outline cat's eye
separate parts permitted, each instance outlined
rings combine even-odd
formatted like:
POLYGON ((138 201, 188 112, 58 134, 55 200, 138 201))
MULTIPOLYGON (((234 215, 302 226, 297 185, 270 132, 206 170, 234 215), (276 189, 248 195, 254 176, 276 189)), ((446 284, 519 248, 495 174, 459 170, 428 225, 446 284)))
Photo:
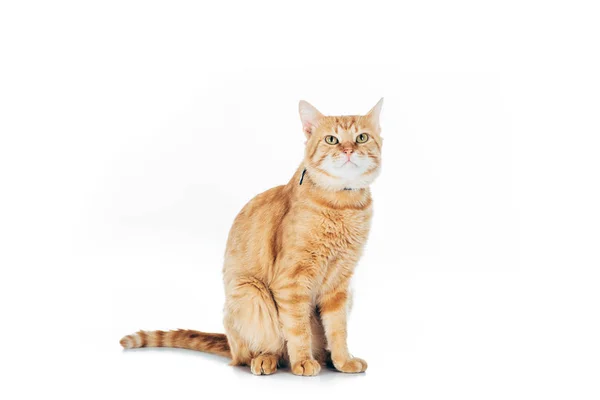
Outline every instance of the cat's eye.
POLYGON ((359 143, 363 143, 367 142, 369 138, 368 134, 364 133, 362 133, 356 137, 356 142, 359 143))
POLYGON ((325 137, 325 142, 328 144, 333 145, 338 144, 339 141, 338 140, 335 136, 329 135, 325 137))

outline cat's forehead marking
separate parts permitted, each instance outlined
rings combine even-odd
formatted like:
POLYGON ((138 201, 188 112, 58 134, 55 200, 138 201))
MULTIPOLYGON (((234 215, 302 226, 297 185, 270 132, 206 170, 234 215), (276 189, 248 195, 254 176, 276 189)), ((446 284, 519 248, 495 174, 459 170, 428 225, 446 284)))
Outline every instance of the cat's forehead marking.
POLYGON ((354 131, 354 133, 358 132, 357 121, 355 116, 344 116, 340 117, 334 117, 334 130, 338 135, 340 129, 343 131, 350 132, 354 131))

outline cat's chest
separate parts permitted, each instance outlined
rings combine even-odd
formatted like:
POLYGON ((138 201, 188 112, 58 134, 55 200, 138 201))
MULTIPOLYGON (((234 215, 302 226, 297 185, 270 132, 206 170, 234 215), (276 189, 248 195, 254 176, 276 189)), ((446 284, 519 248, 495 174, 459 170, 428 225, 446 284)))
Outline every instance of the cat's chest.
POLYGON ((358 250, 363 245, 367 238, 370 226, 371 214, 370 210, 322 210, 316 219, 318 223, 312 230, 312 235, 319 240, 324 250, 333 252, 358 250))

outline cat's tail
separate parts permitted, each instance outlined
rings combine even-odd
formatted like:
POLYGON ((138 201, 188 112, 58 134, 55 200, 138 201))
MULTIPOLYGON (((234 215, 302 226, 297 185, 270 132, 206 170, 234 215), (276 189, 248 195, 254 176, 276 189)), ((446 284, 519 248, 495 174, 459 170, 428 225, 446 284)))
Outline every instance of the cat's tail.
POLYGON ((161 331, 142 331, 129 335, 125 336, 120 340, 120 344, 126 349, 146 347, 165 347, 189 349, 215 354, 230 358, 232 357, 229 345, 225 334, 213 333, 208 333, 192 330, 181 330, 161 331))

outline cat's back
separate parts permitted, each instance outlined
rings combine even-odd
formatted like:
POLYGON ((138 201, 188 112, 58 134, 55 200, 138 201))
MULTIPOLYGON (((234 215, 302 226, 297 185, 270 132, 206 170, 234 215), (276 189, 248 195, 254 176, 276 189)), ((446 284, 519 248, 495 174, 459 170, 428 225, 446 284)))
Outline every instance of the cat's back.
POLYGON ((248 202, 237 215, 230 230, 225 255, 225 271, 230 267, 241 268, 248 270, 269 268, 272 264, 279 246, 278 239, 278 231, 284 218, 290 209, 291 193, 288 186, 282 185, 270 189, 257 195, 248 202))

